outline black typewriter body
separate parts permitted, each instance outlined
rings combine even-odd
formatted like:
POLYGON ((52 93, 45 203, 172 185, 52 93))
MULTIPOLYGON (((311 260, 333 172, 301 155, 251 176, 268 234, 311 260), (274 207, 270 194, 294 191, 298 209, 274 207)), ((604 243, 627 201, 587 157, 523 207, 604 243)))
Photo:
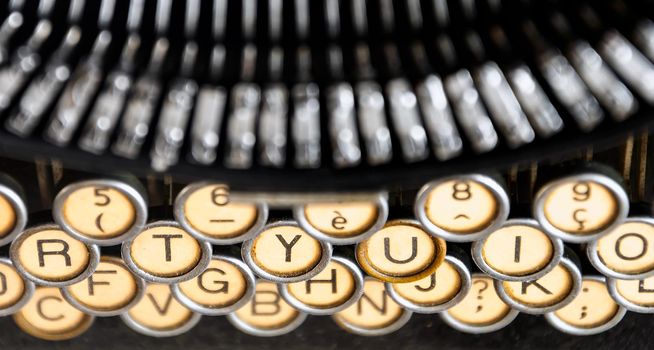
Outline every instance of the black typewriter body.
POLYGON ((650 133, 654 112, 654 2, 630 0, 314 0, 6 0, 0 3, 0 326, 0 345, 10 348, 244 348, 332 349, 337 348, 647 348, 654 339, 649 329, 654 311, 654 160, 650 133))

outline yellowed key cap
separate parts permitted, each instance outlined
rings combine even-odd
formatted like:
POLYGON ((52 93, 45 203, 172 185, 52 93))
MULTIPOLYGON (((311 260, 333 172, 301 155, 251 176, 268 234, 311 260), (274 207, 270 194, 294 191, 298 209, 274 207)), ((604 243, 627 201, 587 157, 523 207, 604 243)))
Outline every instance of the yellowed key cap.
POLYGON ((46 340, 52 340, 57 341, 71 339, 80 335, 86 331, 93 323, 94 317, 83 313, 69 304, 63 297, 58 288, 41 286, 37 287, 31 300, 18 312, 13 317, 15 322, 21 330, 35 337, 46 340))
POLYGON ((191 279, 199 275, 208 265, 211 258, 211 245, 207 242, 199 241, 184 230, 174 221, 158 221, 149 224, 138 234, 130 240, 123 243, 121 249, 123 258, 128 267, 137 275, 147 281, 155 283, 175 283, 191 279))
POLYGON ((176 220, 190 233, 199 239, 208 241, 213 244, 223 245, 239 243, 251 238, 265 225, 268 217, 268 208, 264 202, 254 203, 236 202, 231 200, 229 189, 226 185, 202 182, 189 185, 180 192, 175 201, 174 212, 176 220))
POLYGON ((494 278, 511 281, 527 281, 537 279, 552 270, 560 261, 563 251, 563 243, 560 239, 547 235, 541 228, 535 220, 527 219, 510 219, 503 226, 482 239, 474 242, 471 249, 473 259, 482 271, 494 278))
POLYGON ((529 281, 505 281, 495 280, 495 288, 500 298, 511 307, 519 311, 531 314, 538 315, 558 310, 571 302, 579 293, 581 289, 581 272, 575 263, 567 257, 563 257, 556 267, 545 275, 535 280, 529 281))
POLYGON ((590 261, 603 275, 618 279, 641 279, 654 274, 654 220, 646 217, 634 217, 628 219, 607 234, 588 244, 586 251, 590 261))
POLYGON ((610 278, 607 281, 609 292, 615 301, 630 311, 641 313, 654 313, 654 276, 635 280, 622 280, 610 278))
POLYGON ((350 202, 314 203, 298 206, 294 210, 294 216, 300 226, 310 234, 318 239, 326 241, 336 245, 353 244, 361 241, 383 227, 388 215, 388 207, 386 195, 379 194, 376 201, 354 201, 350 202))
POLYGON ((83 280, 92 274, 99 262, 99 250, 97 246, 92 244, 85 244, 75 239, 62 230, 57 225, 47 224, 25 230, 15 239, 10 248, 10 256, 17 270, 28 279, 38 284, 59 287, 67 286, 83 280))
POLYGON ((588 242, 610 232, 625 219, 629 209, 629 202, 626 192, 618 182, 609 176, 598 173, 588 172, 567 176, 548 183, 539 190, 534 200, 533 207, 533 215, 546 232, 567 242, 578 243, 588 242))
POLYGON ((363 276, 356 263, 344 257, 332 256, 325 269, 312 278, 306 281, 279 285, 279 291, 282 296, 289 304, 297 309, 309 314, 318 315, 329 315, 344 309, 356 302, 363 292, 363 276))
POLYGON ((173 294, 178 301, 188 308, 201 314, 213 316, 224 315, 239 309, 253 297, 255 288, 255 276, 248 266, 239 259, 225 255, 214 255, 208 266, 203 272, 193 279, 175 284, 171 286, 173 294))
POLYGON ((387 223, 384 228, 380 230, 356 246, 356 259, 362 269, 369 275, 386 282, 399 283, 412 282, 426 277, 434 272, 445 258, 446 250, 446 245, 443 239, 432 236, 423 230, 417 222, 409 220, 396 220, 387 223))
POLYGON ((5 316, 13 314, 26 304, 31 298, 34 292, 35 287, 34 283, 23 278, 14 267, 10 259, 4 258, 0 258, 0 316, 5 316))
POLYGON ((120 258, 109 256, 102 256, 97 268, 92 275, 82 281, 62 289, 63 295, 69 303, 83 312, 96 316, 115 316, 123 313, 140 301, 144 293, 146 285, 144 281, 132 273, 120 258))
POLYGON ((434 273, 418 281, 407 283, 386 283, 386 289, 390 296, 399 304, 405 308, 418 313, 435 313, 444 311, 452 307, 462 300, 468 292, 471 286, 471 277, 469 269, 458 257, 448 254, 443 262, 434 273))
POLYGON ((363 294, 356 303, 337 313, 332 316, 336 323, 342 328, 355 334, 367 336, 376 336, 388 334, 396 331, 406 324, 411 318, 411 312, 403 308, 392 299, 388 294, 385 288, 384 282, 375 279, 371 277, 365 277, 363 294))
POLYGON ((430 182, 421 189, 416 198, 414 210, 416 216, 427 231, 449 241, 458 242, 468 242, 478 240, 501 226, 507 218, 509 211, 509 200, 505 189, 498 181, 491 177, 479 174, 470 174, 466 175, 459 175, 430 182))
POLYGON ((322 271, 328 263, 331 256, 332 248, 329 243, 317 240, 300 228, 294 221, 280 221, 267 225, 257 236, 243 243, 241 251, 243 259, 247 264, 259 277, 271 281, 283 283, 288 283, 308 280, 322 271))
POLYGON ((466 296, 458 304, 446 311, 440 314, 442 319, 449 325, 458 330, 469 333, 478 334, 492 332, 504 328, 514 320, 518 313, 518 311, 512 309, 500 299, 495 290, 493 284, 493 279, 481 273, 472 274, 472 283, 471 288, 466 296))
POLYGON ((24 199, 22 197, 19 185, 11 179, 7 178, 4 182, 0 182, 0 246, 11 243, 18 234, 23 231, 27 222, 27 210, 24 199))
POLYGON ((545 315, 548 322, 558 330, 575 335, 590 335, 600 333, 612 328, 620 322, 626 313, 626 309, 616 303, 609 293, 605 281, 604 277, 594 276, 584 276, 582 282, 581 291, 573 301, 566 306, 558 310, 545 315))
POLYGON ((140 190, 124 182, 110 179, 95 179, 73 183, 63 188, 56 197, 53 204, 53 217, 62 229, 74 237, 84 242, 105 246, 118 244, 134 236, 142 229, 146 222, 148 205, 140 190))
POLYGON ((193 328, 201 319, 201 315, 193 312, 182 305, 173 297, 169 285, 153 283, 149 283, 146 288, 145 293, 143 298, 127 312, 121 314, 121 317, 126 324, 135 331, 149 336, 158 337, 170 337, 182 334, 193 328))
POLYGON ((254 296, 250 301, 235 312, 228 314, 227 318, 230 323, 240 330, 248 334, 263 337, 268 337, 286 334, 296 329, 303 323, 306 318, 306 314, 295 309, 284 300, 279 293, 277 285, 272 282, 262 280, 258 280, 256 284, 256 290, 254 296))

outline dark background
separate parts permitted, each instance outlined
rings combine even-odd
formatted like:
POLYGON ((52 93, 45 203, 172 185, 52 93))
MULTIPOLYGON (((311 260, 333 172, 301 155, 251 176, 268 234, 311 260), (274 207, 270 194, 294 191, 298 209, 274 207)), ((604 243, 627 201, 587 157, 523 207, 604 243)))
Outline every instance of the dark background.
POLYGON ((274 338, 257 338, 238 331, 222 317, 204 317, 196 327, 185 334, 170 338, 154 338, 143 336, 131 330, 117 317, 96 319, 95 324, 84 334, 70 341, 50 342, 38 340, 21 331, 10 317, 0 318, 0 347, 4 349, 65 349, 69 350, 86 349, 146 349, 161 350, 182 348, 186 350, 209 349, 257 349, 282 348, 286 350, 303 349, 344 349, 348 348, 365 349, 424 349, 521 348, 540 349, 551 348, 596 349, 617 349, 651 348, 654 343, 654 316, 628 313, 618 326, 602 334, 582 337, 566 335, 549 326, 544 318, 520 314, 512 324, 500 331, 483 335, 472 335, 459 332, 447 326, 435 315, 414 315, 409 323, 397 332, 386 336, 369 338, 350 334, 342 330, 328 317, 309 317, 305 323, 292 333, 274 338))

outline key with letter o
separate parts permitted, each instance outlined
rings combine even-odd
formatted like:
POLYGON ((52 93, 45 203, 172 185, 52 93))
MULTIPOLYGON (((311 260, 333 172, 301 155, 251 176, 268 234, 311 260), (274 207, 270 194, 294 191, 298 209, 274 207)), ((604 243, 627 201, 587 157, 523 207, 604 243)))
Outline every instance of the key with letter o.
POLYGON ((527 281, 507 281, 495 280, 494 284, 496 292, 503 301, 513 308, 521 312, 538 315, 558 310, 572 302, 579 293, 581 289, 581 283, 582 279, 580 269, 574 261, 566 256, 563 256, 557 266, 545 275, 535 280, 527 281))
POLYGON ((609 293, 604 277, 596 276, 584 276, 582 280, 581 291, 573 301, 564 307, 558 310, 545 315, 546 320, 554 327, 563 332, 575 335, 591 335, 603 332, 612 328, 620 322, 626 313, 626 309, 616 303, 609 293))
POLYGON ((70 184, 62 189, 55 198, 53 205, 53 217, 62 229, 74 237, 84 242, 104 246, 115 245, 129 239, 141 231, 147 220, 148 206, 142 190, 121 181, 108 179, 94 179, 70 184))
POLYGON ((21 330, 35 337, 46 340, 67 340, 78 336, 86 331, 93 324, 94 317, 86 314, 70 305, 63 297, 59 289, 54 287, 39 286, 35 290, 34 294, 28 303, 19 311, 13 317, 15 322, 21 330))
POLYGON ((527 281, 537 279, 550 271, 557 265, 561 258, 563 250, 563 244, 560 239, 546 235, 535 220, 527 219, 512 219, 505 222, 503 226, 480 240, 474 242, 471 249, 473 260, 482 271, 496 279, 511 281, 527 281))
POLYGON ((430 314, 444 311, 452 307, 462 300, 468 292, 471 286, 471 278, 469 267, 457 256, 448 254, 443 262, 434 273, 418 281, 407 283, 386 283, 386 289, 390 296, 399 304, 405 308, 417 313, 425 313, 430 314))
POLYGON ((629 210, 629 200, 623 187, 614 177, 597 172, 584 172, 557 179, 546 184, 537 192, 533 204, 533 216, 547 233, 560 238, 564 241, 574 243, 582 243, 591 241, 609 233, 624 220, 629 210))
POLYGON ((15 267, 23 276, 37 284, 58 287, 64 287, 78 282, 85 279, 93 273, 99 262, 99 249, 96 245, 83 243, 75 239, 62 230, 59 226, 52 224, 47 224, 27 229, 17 236, 10 248, 10 255, 15 267))
POLYGON ((20 186, 12 179, 1 174, 0 176, 0 246, 11 243, 18 234, 23 231, 27 222, 27 210, 20 186))
POLYGON ((376 201, 365 202, 361 201, 326 203, 314 203, 298 206, 294 209, 294 216, 300 226, 315 238, 329 242, 335 245, 341 245, 358 243, 383 227, 388 215, 388 206, 386 195, 379 194, 376 201))
POLYGON ((227 320, 238 329, 248 334, 263 337, 268 337, 277 336, 289 333, 296 329, 303 323, 308 315, 295 309, 291 306, 282 298, 278 292, 278 288, 275 283, 263 280, 258 280, 256 284, 256 290, 252 299, 246 304, 236 311, 227 315, 227 320))
POLYGON ((193 328, 201 319, 201 315, 193 312, 182 305, 173 297, 169 285, 154 283, 147 284, 143 298, 127 312, 121 314, 122 320, 132 329, 142 334, 155 337, 169 337, 182 334, 193 328))
POLYGON ((102 256, 96 270, 86 279, 70 286, 61 289, 64 297, 71 305, 84 312, 96 316, 118 316, 139 302, 143 295, 146 285, 144 281, 132 273, 120 258, 109 256, 102 256))
POLYGON ((159 221, 147 224, 143 230, 130 240, 123 242, 121 249, 123 259, 129 268, 137 275, 149 282, 158 283, 175 283, 191 279, 199 275, 208 265, 211 258, 212 247, 208 242, 199 241, 184 230, 175 221, 159 221))
POLYGON ((513 310, 499 298, 493 287, 493 279, 481 273, 474 273, 472 277, 471 287, 467 295, 458 304, 446 311, 440 314, 441 318, 450 326, 460 331, 475 334, 480 334, 492 332, 504 328, 516 318, 518 314, 518 310, 513 310))
POLYGON ((608 278, 607 283, 609 292, 615 301, 630 311, 649 314, 654 313, 654 276, 649 277, 636 280, 623 280, 608 278))
POLYGON ((477 240, 492 232, 503 224, 509 214, 509 198, 503 185, 497 180, 489 176, 478 174, 470 174, 468 175, 459 175, 430 182, 421 189, 416 198, 414 209, 415 215, 428 232, 453 242, 468 242, 477 240))
POLYGON ((171 289, 176 299, 185 306, 194 311, 204 315, 214 316, 225 315, 238 309, 250 300, 254 294, 256 279, 249 267, 239 259, 225 255, 214 255, 206 269, 193 279, 172 285, 171 289))
POLYGON ((360 266, 367 274, 385 282, 400 283, 412 282, 423 278, 433 273, 444 260, 447 248, 444 240, 433 236, 424 231, 417 222, 410 220, 395 220, 387 223, 384 228, 375 233, 367 239, 356 245, 356 259, 360 266))
POLYGON ((35 287, 34 283, 23 278, 14 267, 10 259, 0 257, 0 316, 5 316, 13 314, 24 306, 31 298, 34 292, 35 287))
POLYGON ((175 201, 174 208, 174 214, 176 219, 187 231, 200 240, 205 240, 213 244, 220 245, 239 243, 251 238, 265 225, 268 217, 268 209, 266 204, 262 202, 256 203, 237 202, 230 199, 229 189, 226 185, 202 182, 189 185, 180 192, 175 201))
POLYGON ((619 279, 641 279, 654 275, 654 220, 646 217, 633 217, 626 220, 610 232, 587 245, 586 251, 590 261, 595 268, 603 274, 609 277, 619 279))
POLYGON ((363 293, 357 302, 332 316, 335 322, 342 328, 352 333, 365 336, 378 336, 392 333, 400 329, 410 320, 412 313, 399 305, 388 295, 383 282, 367 276, 364 281, 363 293))
POLYGON ((273 282, 286 283, 303 281, 312 278, 325 268, 331 258, 332 248, 329 243, 317 240, 308 234, 292 221, 280 221, 268 225, 256 236, 242 245, 241 254, 243 259, 247 264, 259 277, 273 282))
POLYGON ((279 291, 282 297, 293 307, 309 314, 318 315, 328 315, 333 314, 346 308, 358 300, 363 291, 363 284, 364 278, 356 263, 344 257, 332 256, 325 269, 311 279, 305 281, 286 284, 279 284, 279 291))

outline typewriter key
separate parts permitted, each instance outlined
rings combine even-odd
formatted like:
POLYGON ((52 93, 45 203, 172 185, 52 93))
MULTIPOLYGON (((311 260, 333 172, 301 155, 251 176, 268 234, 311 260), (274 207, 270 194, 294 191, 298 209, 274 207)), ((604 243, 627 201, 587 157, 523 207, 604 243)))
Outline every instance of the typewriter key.
POLYGON ((11 259, 18 271, 28 279, 40 285, 59 287, 68 286, 83 280, 90 276, 96 268, 99 262, 99 249, 96 245, 83 243, 71 237, 58 226, 53 224, 47 224, 27 229, 17 236, 10 248, 11 259))
POLYGON ((258 280, 256 284, 256 290, 252 299, 242 307, 236 311, 227 315, 227 320, 238 329, 248 334, 263 337, 269 337, 282 335, 291 332, 299 327, 306 320, 307 315, 295 309, 285 302, 278 292, 278 288, 275 283, 263 280, 258 280))
POLYGON ((215 316, 224 315, 239 309, 253 297, 255 285, 255 276, 248 266, 238 259, 223 255, 214 255, 207 268, 196 277, 190 280, 171 285, 171 289, 174 296, 181 304, 194 311, 204 315, 215 316))
POLYGON ((23 307, 31 298, 34 292, 35 287, 33 282, 24 279, 15 269, 10 259, 4 258, 0 258, 0 316, 5 316, 13 314, 23 307))
POLYGON ((174 208, 175 217, 182 227, 195 237, 201 240, 205 240, 213 244, 224 245, 238 243, 248 239, 261 230, 268 218, 268 209, 265 203, 240 203, 230 201, 230 195, 228 186, 203 182, 189 185, 180 192, 175 201, 174 208))
POLYGON ((507 281, 528 281, 540 278, 549 272, 559 263, 563 250, 563 244, 560 239, 551 237, 544 233, 535 220, 525 219, 510 219, 503 226, 489 235, 473 243, 471 248, 473 260, 481 270, 494 278, 507 281))
POLYGON ((201 315, 193 312, 182 305, 173 296, 169 286, 164 284, 153 283, 147 285, 144 296, 140 301, 127 312, 120 315, 121 319, 132 329, 142 334, 154 337, 168 337, 183 334, 195 326, 201 318, 201 315))
POLYGON ((55 198, 53 206, 53 217, 56 223, 60 225, 62 229, 74 237, 84 242, 104 246, 119 244, 139 233, 147 221, 147 203, 140 191, 128 184, 120 181, 107 179, 97 179, 73 183, 63 188, 55 198))
POLYGON ((512 309, 499 298, 493 287, 493 279, 481 273, 476 273, 472 275, 472 285, 467 295, 458 304, 446 311, 440 314, 441 318, 450 326, 460 331, 468 333, 479 334, 492 332, 503 328, 512 322, 517 316, 519 312, 512 309))
POLYGON ((582 282, 581 291, 575 299, 569 304, 557 311, 545 314, 546 320, 554 327, 563 332, 575 335, 591 335, 600 333, 612 328, 620 322, 626 313, 626 309, 616 303, 612 298, 607 288, 604 277, 596 276, 584 276, 582 282))
POLYGON ((378 336, 391 333, 399 329, 403 326, 410 320, 412 313, 404 309, 399 305, 388 295, 383 282, 370 277, 366 277, 364 283, 363 289, 363 294, 356 303, 337 313, 332 316, 335 322, 344 329, 352 333, 365 336, 378 336))
POLYGON ((290 221, 280 221, 268 225, 256 236, 252 239, 244 242, 241 250, 242 258, 253 271, 260 277, 266 280, 282 283, 288 283, 308 280, 316 275, 325 268, 331 258, 332 248, 329 243, 320 241, 309 235, 294 222, 290 221))
POLYGON ((279 284, 279 292, 284 299, 293 307, 309 314, 318 315, 330 315, 342 310, 356 302, 361 296, 363 292, 363 275, 356 264, 348 259, 343 257, 333 256, 325 269, 309 280, 287 284, 279 284))
POLYGON ((580 270, 574 262, 565 256, 561 258, 558 265, 552 270, 543 276, 537 279, 529 281, 505 281, 495 280, 495 289, 500 298, 511 307, 521 312, 537 315, 555 311, 569 304, 580 292, 582 279, 580 270))
POLYGON ((462 300, 467 294, 471 286, 471 277, 469 269, 460 259, 455 256, 448 254, 443 262, 434 273, 420 280, 409 283, 386 283, 386 289, 390 297, 403 307, 417 313, 437 313, 448 309, 452 307, 462 300))
POLYGON ((640 279, 654 275, 654 220, 650 218, 639 217, 637 218, 628 218, 620 225, 607 234, 588 244, 586 250, 589 260, 598 271, 609 277, 619 279, 640 279))
POLYGON ((212 247, 208 242, 199 241, 185 231, 175 221, 158 221, 149 224, 131 240, 123 242, 121 249, 122 257, 129 268, 139 276, 149 282, 162 283, 175 283, 191 279, 199 275, 207 266, 211 258, 212 247))
POLYGON ((432 274, 443 261, 446 253, 446 244, 443 239, 432 236, 425 232, 417 222, 409 220, 395 220, 387 223, 384 228, 376 232, 371 236, 356 246, 356 259, 363 270, 369 275, 385 282, 402 283, 417 281, 432 274))
POLYGON ((591 173, 587 172, 569 176, 550 182, 539 190, 534 201, 533 210, 533 215, 546 232, 567 242, 578 243, 588 242, 610 232, 625 219, 629 209, 629 201, 626 193, 620 184, 608 176, 598 173, 591 173))
POLYGON ((453 242, 466 242, 478 240, 502 226, 509 213, 509 200, 506 192, 502 185, 492 178, 484 175, 476 174, 470 174, 446 178, 430 182, 421 189, 416 198, 414 210, 416 216, 428 232, 453 242))
POLYGON ((36 288, 32 297, 28 303, 19 311, 13 317, 15 322, 21 330, 35 337, 42 339, 55 341, 71 339, 78 336, 86 331, 93 323, 94 317, 86 314, 70 305, 62 296, 59 288, 41 286, 36 288))
POLYGON ((388 215, 388 203, 385 195, 380 194, 375 202, 349 202, 327 203, 314 203, 298 206, 294 210, 294 216, 300 226, 315 238, 329 242, 336 245, 341 245, 358 243, 383 227, 388 215))
POLYGON ((607 285, 610 294, 615 301, 630 311, 649 314, 654 313, 654 276, 649 277, 637 280, 622 280, 610 278, 607 279, 607 285))
POLYGON ((27 222, 27 208, 18 188, 17 184, 13 185, 13 180, 7 180, 0 183, 0 246, 11 243, 16 236, 24 229, 27 222))
POLYGON ((63 297, 73 306, 83 312, 96 316, 115 316, 121 314, 129 309, 141 300, 146 286, 145 282, 130 271, 120 258, 109 256, 102 256, 97 268, 87 279, 62 289, 63 297))

